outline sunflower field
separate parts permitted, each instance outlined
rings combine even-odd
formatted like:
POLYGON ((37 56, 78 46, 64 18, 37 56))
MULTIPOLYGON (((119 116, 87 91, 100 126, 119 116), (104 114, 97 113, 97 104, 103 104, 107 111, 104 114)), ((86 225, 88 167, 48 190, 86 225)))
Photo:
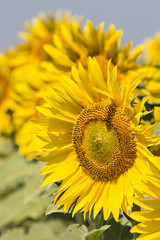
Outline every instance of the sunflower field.
POLYGON ((104 22, 100 23, 96 28, 89 19, 82 27, 82 18, 72 15, 68 12, 54 14, 40 14, 25 25, 25 31, 20 33, 22 39, 16 45, 0 53, 0 240, 126 240, 160 240, 160 73, 160 34, 150 37, 134 48, 131 41, 121 44, 123 30, 117 30, 113 23, 104 30, 104 22))

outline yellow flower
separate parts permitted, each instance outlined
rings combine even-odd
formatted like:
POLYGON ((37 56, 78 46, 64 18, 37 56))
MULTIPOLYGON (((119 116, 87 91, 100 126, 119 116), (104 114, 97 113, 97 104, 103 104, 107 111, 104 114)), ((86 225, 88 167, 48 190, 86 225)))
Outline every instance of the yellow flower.
POLYGON ((137 74, 141 75, 141 79, 143 83, 143 88, 139 89, 135 89, 134 93, 136 96, 136 92, 139 96, 144 96, 144 95, 148 96, 148 103, 152 105, 151 106, 153 110, 153 117, 152 121, 155 122, 159 122, 160 120, 160 106, 159 108, 160 100, 160 80, 159 82, 160 76, 160 69, 156 67, 154 67, 148 64, 149 65, 144 65, 140 67, 139 68, 136 72, 137 74))
POLYGON ((0 56, 0 135, 10 135, 13 129, 12 128, 11 117, 11 113, 8 112, 11 110, 13 110, 13 105, 12 105, 10 97, 11 93, 12 85, 11 86, 10 75, 11 70, 9 67, 8 63, 8 59, 6 55, 4 54, 0 56))
POLYGON ((151 64, 154 65, 160 64, 160 34, 158 33, 154 36, 156 37, 146 39, 145 44, 145 59, 146 61, 150 61, 151 64))
POLYGON ((146 99, 144 98, 141 103, 132 108, 130 104, 130 94, 140 82, 139 77, 129 82, 126 87, 120 88, 117 78, 117 68, 116 66, 110 74, 109 70, 110 66, 108 63, 107 78, 107 83, 105 80, 103 74, 99 65, 95 58, 89 58, 87 72, 80 63, 78 69, 73 66, 72 71, 73 80, 66 76, 62 76, 61 81, 61 85, 54 87, 49 95, 45 97, 48 105, 37 109, 45 116, 36 121, 36 125, 39 129, 35 139, 32 154, 38 156, 41 161, 48 162, 42 170, 42 174, 46 174, 44 185, 62 180, 63 181, 54 199, 54 203, 59 207, 64 206, 64 213, 75 203, 73 215, 80 210, 84 212, 84 217, 88 211, 91 215, 92 210, 94 219, 102 207, 105 220, 111 212, 117 221, 120 209, 127 210, 127 208, 132 206, 132 197, 134 193, 134 188, 141 183, 141 178, 142 172, 147 174, 150 170, 148 162, 154 162, 154 157, 147 148, 160 142, 158 137, 150 135, 155 126, 147 124, 138 125, 140 119, 143 114, 141 110, 146 99))
POLYGON ((141 90, 136 90, 141 92, 141 95, 145 95, 149 96, 149 102, 150 104, 154 103, 160 103, 160 80, 159 82, 160 76, 160 69, 152 66, 150 65, 143 65, 138 69, 136 73, 141 75, 142 77, 142 82, 144 83, 145 89, 141 90))
MULTIPOLYGON (((143 210, 139 212, 135 212, 131 214, 131 217, 135 220, 140 223, 135 226, 131 229, 131 232, 136 232, 142 234, 136 239, 143 240, 159 240, 160 238, 160 172, 156 171, 155 173, 154 171, 154 175, 148 176, 146 176, 147 182, 148 180, 148 184, 150 184, 150 190, 151 189, 156 193, 157 197, 154 199, 135 199, 135 203, 140 206, 146 209, 145 211, 143 210), (157 184, 155 185, 151 185, 150 182, 153 182, 157 184)), ((160 159, 159 162, 156 167, 159 167, 159 171, 160 169, 160 159)), ((148 195, 152 197, 152 196, 149 191, 148 195)))
POLYGON ((21 34, 25 41, 18 44, 10 53, 9 59, 9 63, 12 68, 12 73, 11 77, 14 84, 13 94, 13 98, 15 103, 15 109, 13 117, 14 124, 16 133, 15 138, 16 143, 20 146, 20 151, 22 154, 26 154, 30 146, 30 139, 28 136, 31 134, 34 127, 29 123, 30 119, 38 117, 38 114, 36 113, 35 106, 43 104, 42 94, 44 89, 49 82, 42 80, 40 74, 41 62, 48 59, 49 55, 45 52, 43 48, 45 44, 53 44, 53 35, 59 31, 59 26, 63 23, 70 21, 70 13, 66 13, 61 16, 57 15, 55 19, 50 15, 45 16, 41 13, 38 18, 32 20, 32 24, 26 24, 27 32, 21 34))
POLYGON ((159 67, 160 61, 160 35, 159 33, 154 36, 156 37, 146 39, 145 43, 144 44, 144 53, 143 64, 140 68, 139 66, 138 73, 136 74, 142 74, 142 80, 145 86, 145 90, 141 91, 142 96, 144 94, 149 96, 149 103, 152 104, 152 103, 155 104, 160 103, 160 80, 159 82, 160 76, 160 71, 159 67))
POLYGON ((122 33, 122 30, 116 31, 114 25, 110 25, 108 30, 105 33, 103 30, 104 23, 102 22, 96 30, 90 21, 87 21, 86 25, 84 29, 82 29, 80 23, 75 22, 61 25, 59 33, 54 35, 54 44, 46 44, 44 47, 45 50, 52 59, 43 62, 42 67, 46 70, 43 75, 43 79, 54 79, 60 74, 67 74, 71 77, 71 66, 78 66, 79 61, 85 69, 87 65, 87 56, 95 57, 99 64, 104 75, 105 80, 107 78, 106 74, 105 67, 111 57, 112 58, 111 69, 117 64, 118 70, 118 80, 121 82, 125 80, 130 71, 136 70, 138 67, 137 61, 140 55, 142 50, 142 46, 136 47, 134 51, 130 54, 131 48, 131 41, 124 47, 119 47, 122 33))
MULTIPOLYGON (((85 30, 81 30, 81 20, 74 17, 70 17, 69 13, 60 16, 56 16, 55 20, 51 15, 45 16, 41 14, 38 19, 33 19, 32 24, 25 24, 29 32, 20 34, 25 39, 25 43, 21 43, 11 52, 10 63, 11 67, 15 69, 12 72, 12 78, 14 82, 14 96, 16 107, 13 118, 16 130, 15 141, 20 147, 20 153, 25 154, 29 151, 30 145, 30 140, 28 137, 32 132, 29 120, 33 118, 39 118, 35 110, 35 106, 42 105, 43 101, 41 97, 43 94, 43 89, 48 85, 55 85, 59 80, 61 73, 71 76, 71 66, 77 66, 78 62, 82 63, 85 68, 87 65, 86 56, 93 56, 95 55, 101 67, 102 71, 106 74, 104 66, 107 64, 109 58, 112 58, 111 70, 115 66, 113 65, 118 64, 118 75, 121 83, 124 75, 126 76, 132 69, 132 74, 137 67, 137 60, 141 53, 141 47, 137 47, 134 52, 130 54, 131 45, 130 41, 125 47, 119 48, 120 38, 123 31, 115 31, 114 25, 110 26, 109 30, 103 33, 103 23, 96 30, 88 20, 85 30), (26 132, 31 133, 26 136, 26 132)), ((104 75, 106 80, 107 75, 104 75)))

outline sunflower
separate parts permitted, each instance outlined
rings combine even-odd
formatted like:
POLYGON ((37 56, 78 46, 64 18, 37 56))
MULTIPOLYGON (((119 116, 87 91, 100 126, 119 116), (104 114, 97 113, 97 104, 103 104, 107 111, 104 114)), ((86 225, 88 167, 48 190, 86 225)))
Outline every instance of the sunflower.
MULTIPOLYGON (((149 185, 150 183, 150 189, 153 189, 157 195, 154 199, 153 196, 149 191, 148 195, 153 198, 151 199, 135 199, 135 203, 140 206, 146 209, 148 209, 140 212, 135 212, 131 214, 131 217, 139 223, 131 229, 131 232, 136 232, 142 234, 136 239, 147 240, 156 240, 160 239, 160 171, 156 171, 154 171, 154 175, 152 175, 146 176, 146 183, 147 181, 149 185), (150 181, 156 183, 156 185, 151 185, 150 181)), ((159 158, 159 162, 156 167, 160 169, 160 160, 159 158)))
MULTIPOLYGON (((149 65, 144 65, 140 67, 137 71, 137 74, 141 74, 142 76, 142 81, 144 85, 144 86, 140 93, 142 94, 140 95, 146 95, 150 98, 148 100, 150 104, 154 104, 155 105, 160 103, 160 80, 159 82, 160 76, 160 69, 156 67, 154 67, 148 64, 149 65)), ((139 89, 138 91, 140 91, 139 89)))
POLYGON ((131 54, 131 47, 132 43, 130 42, 125 46, 121 47, 119 46, 121 40, 122 30, 115 31, 115 25, 110 25, 108 30, 104 32, 103 29, 104 25, 103 21, 96 29, 89 20, 88 20, 84 29, 82 29, 81 24, 74 22, 70 24, 61 24, 59 31, 59 33, 54 35, 54 44, 45 44, 44 48, 47 54, 52 58, 42 63, 42 67, 46 70, 42 75, 44 79, 54 79, 60 74, 66 74, 71 76, 71 67, 74 66, 78 67, 79 61, 85 69, 87 66, 87 57, 90 56, 96 58, 100 66, 103 73, 105 79, 107 78, 106 74, 105 67, 111 57, 112 58, 111 69, 117 64, 118 70, 118 79, 120 82, 124 81, 130 72, 134 73, 134 72, 138 67, 137 61, 141 54, 142 50, 142 46, 137 46, 131 54))
POLYGON ((12 86, 10 79, 10 74, 11 70, 8 64, 7 54, 2 54, 0 57, 0 135, 10 135, 13 129, 12 127, 11 118, 11 114, 10 110, 13 110, 13 105, 10 98, 12 86))
POLYGON ((154 37, 146 39, 145 44, 144 42, 145 48, 145 53, 144 60, 148 62, 149 60, 152 65, 156 65, 160 64, 160 33, 157 33, 154 37))
POLYGON ((87 71, 80 63, 78 68, 72 67, 72 78, 65 76, 61 76, 61 85, 54 87, 45 99, 49 106, 45 107, 38 107, 39 112, 45 115, 35 121, 38 131, 33 142, 34 146, 31 154, 36 155, 40 161, 48 162, 42 170, 41 174, 46 174, 44 184, 41 186, 58 181, 63 180, 61 185, 54 198, 54 202, 59 208, 63 206, 65 212, 74 204, 73 215, 79 211, 84 211, 84 218, 88 212, 91 217, 92 209, 94 219, 102 207, 105 220, 111 212, 117 221, 120 209, 126 210, 132 206, 132 197, 134 193, 134 188, 141 183, 141 172, 147 173, 152 169, 148 165, 149 160, 154 162, 154 157, 146 147, 159 143, 159 138, 155 136, 150 135, 155 126, 144 123, 138 126, 138 124, 143 114, 141 110, 146 99, 144 98, 141 103, 132 108, 130 101, 130 94, 133 90, 140 82, 140 77, 128 82, 126 87, 120 88, 117 78, 117 66, 110 72, 110 60, 108 64, 107 77, 107 83, 105 80, 99 64, 96 59, 88 57, 87 71))
MULTIPOLYGON (((38 114, 36 113, 35 106, 43 104, 42 94, 43 96, 43 91, 48 83, 48 82, 41 79, 40 69, 41 67, 40 65, 42 61, 49 59, 49 55, 45 52, 43 48, 45 44, 53 44, 53 35, 59 31, 59 27, 61 24, 69 21, 76 21, 74 16, 72 20, 70 18, 70 14, 66 12, 64 15, 56 14, 55 20, 51 14, 45 15, 41 14, 36 18, 33 19, 31 24, 29 23, 25 24, 27 31, 20 34, 20 35, 24 40, 24 42, 19 43, 16 47, 11 50, 9 54, 9 64, 12 69, 11 79, 14 84, 13 94, 13 98, 15 105, 15 109, 14 113, 13 118, 15 129, 15 141, 20 147, 20 153, 25 155, 28 151, 30 140, 29 136, 34 128, 29 122, 33 117, 38 119, 38 114)), ((54 81, 55 84, 58 81, 54 81)))
POLYGON ((159 82, 160 76, 160 68, 159 70, 160 58, 159 54, 160 52, 160 34, 158 34, 153 38, 148 38, 144 43, 144 53, 143 64, 138 70, 139 74, 143 74, 143 76, 142 80, 145 86, 145 90, 143 92, 147 95, 149 96, 149 103, 154 105, 158 103, 159 105, 160 101, 160 80, 159 82))
POLYGON ((141 88, 136 88, 133 93, 134 94, 136 95, 136 93, 139 97, 148 96, 148 100, 145 106, 149 110, 151 114, 148 115, 148 120, 152 123, 159 122, 160 120, 160 80, 159 82, 160 76, 160 69, 149 64, 147 64, 140 67, 139 68, 136 72, 137 74, 141 75, 142 85, 141 83, 141 88))

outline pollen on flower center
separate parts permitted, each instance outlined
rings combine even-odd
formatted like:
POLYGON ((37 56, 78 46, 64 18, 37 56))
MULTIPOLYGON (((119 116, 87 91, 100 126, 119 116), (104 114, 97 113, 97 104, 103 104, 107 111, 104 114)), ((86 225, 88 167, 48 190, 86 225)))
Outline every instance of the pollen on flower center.
POLYGON ((106 164, 112 161, 112 157, 114 152, 117 151, 118 145, 118 140, 117 135, 115 130, 111 128, 108 128, 106 123, 105 121, 97 120, 97 119, 89 122, 86 126, 84 130, 83 145, 82 145, 85 150, 86 154, 86 156, 94 162, 98 164, 106 164))
POLYGON ((77 156, 79 162, 82 167, 87 174, 94 179, 98 181, 109 181, 117 178, 126 171, 133 166, 136 158, 136 143, 134 134, 130 125, 130 121, 121 108, 116 106, 112 104, 108 104, 104 102, 93 104, 93 105, 87 109, 84 109, 79 116, 76 122, 72 135, 73 143, 77 156))

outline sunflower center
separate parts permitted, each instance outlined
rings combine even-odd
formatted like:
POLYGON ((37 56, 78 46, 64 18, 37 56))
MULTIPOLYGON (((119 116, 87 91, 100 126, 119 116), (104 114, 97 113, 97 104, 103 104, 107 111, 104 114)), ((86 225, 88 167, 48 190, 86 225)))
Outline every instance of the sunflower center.
POLYGON ((92 178, 98 181, 108 181, 117 179, 121 174, 125 173, 128 169, 132 167, 135 161, 136 157, 136 144, 135 137, 133 131, 131 127, 130 121, 123 111, 123 109, 112 104, 104 102, 94 104, 89 108, 82 111, 77 120, 72 134, 73 145, 77 154, 77 158, 80 164, 86 173, 92 178))
POLYGON ((92 159, 93 162, 101 164, 105 164, 111 162, 113 153, 116 149, 118 146, 117 138, 116 136, 116 132, 112 129, 108 129, 105 121, 95 120, 93 120, 86 125, 84 132, 83 143, 82 145, 85 150, 87 159, 92 159))

